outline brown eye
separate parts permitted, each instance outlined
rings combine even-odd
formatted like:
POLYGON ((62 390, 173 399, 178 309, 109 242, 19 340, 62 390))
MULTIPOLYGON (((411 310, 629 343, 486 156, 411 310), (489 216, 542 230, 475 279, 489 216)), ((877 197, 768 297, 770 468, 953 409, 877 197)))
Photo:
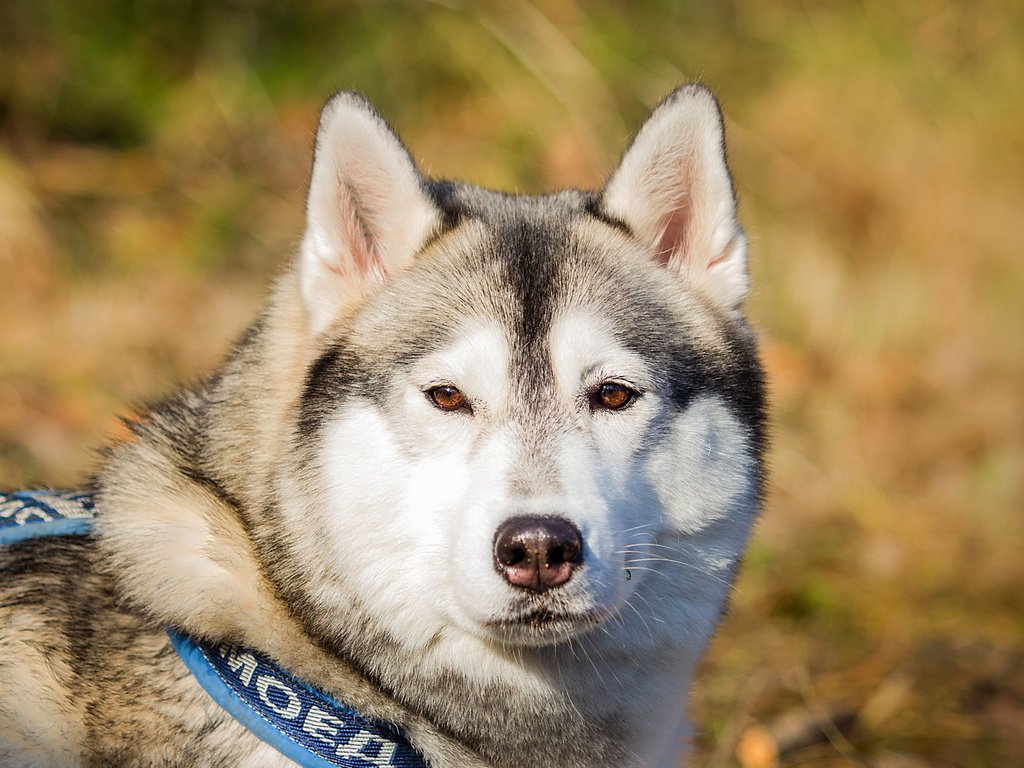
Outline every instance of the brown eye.
POLYGON ((430 389, 426 391, 426 395, 431 402, 439 408, 446 411, 453 411, 469 408, 468 402, 465 396, 460 390, 453 386, 449 385, 442 385, 430 389))
POLYGON ((620 410, 632 404, 640 396, 638 392, 622 384, 615 382, 604 382, 591 395, 591 407, 607 410, 620 410))

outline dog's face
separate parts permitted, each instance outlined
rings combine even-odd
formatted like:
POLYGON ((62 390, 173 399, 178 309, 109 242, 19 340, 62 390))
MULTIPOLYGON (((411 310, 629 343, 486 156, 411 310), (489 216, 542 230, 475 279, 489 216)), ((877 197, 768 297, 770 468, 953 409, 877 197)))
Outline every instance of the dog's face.
POLYGON ((657 109, 601 195, 567 192, 543 198, 512 198, 471 187, 423 182, 394 136, 366 103, 343 94, 324 109, 310 194, 309 223, 299 267, 310 333, 322 351, 307 372, 281 488, 280 538, 291 598, 314 632, 342 643, 356 609, 394 642, 413 652, 457 635, 513 646, 549 646, 589 633, 595 643, 635 647, 685 643, 701 649, 720 612, 760 494, 761 391, 756 352, 738 309, 747 286, 743 244, 721 146, 721 122, 708 92, 691 87, 678 92, 657 109))

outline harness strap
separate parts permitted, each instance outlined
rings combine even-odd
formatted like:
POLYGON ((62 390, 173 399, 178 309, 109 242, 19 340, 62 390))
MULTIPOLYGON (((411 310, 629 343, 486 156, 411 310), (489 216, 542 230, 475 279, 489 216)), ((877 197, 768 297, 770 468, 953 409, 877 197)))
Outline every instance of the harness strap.
POLYGON ((91 531, 93 514, 93 503, 90 495, 63 491, 20 491, 11 493, 0 493, 0 545, 12 544, 33 538, 47 536, 85 535, 91 531))
MULTIPOLYGON (((388 723, 371 720, 298 679, 259 652, 228 644, 213 644, 190 637, 170 627, 167 633, 180 658, 213 700, 252 733, 304 768, 427 768, 425 761, 411 746, 401 730, 388 723)), ((0 546, 40 537, 86 535, 92 530, 93 502, 88 494, 59 491, 23 491, 0 494, 0 546)))

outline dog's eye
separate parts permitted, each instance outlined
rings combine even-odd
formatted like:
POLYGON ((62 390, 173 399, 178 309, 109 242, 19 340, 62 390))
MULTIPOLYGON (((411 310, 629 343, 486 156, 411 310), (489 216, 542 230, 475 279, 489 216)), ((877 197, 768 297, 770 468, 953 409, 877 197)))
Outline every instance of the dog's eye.
POLYGON ((436 406, 442 410, 446 411, 469 410, 469 404, 467 398, 460 390, 453 386, 449 385, 443 385, 429 388, 425 393, 430 401, 436 406))
POLYGON ((590 401, 592 409, 610 410, 614 411, 621 410, 631 405, 641 395, 638 391, 618 382, 603 382, 590 394, 590 401))

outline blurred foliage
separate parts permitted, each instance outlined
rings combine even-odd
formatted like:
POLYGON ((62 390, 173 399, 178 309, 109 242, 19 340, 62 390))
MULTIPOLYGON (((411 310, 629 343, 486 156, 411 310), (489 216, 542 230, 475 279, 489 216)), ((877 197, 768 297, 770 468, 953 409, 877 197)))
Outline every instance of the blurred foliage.
POLYGON ((774 394, 775 442, 772 496, 723 628, 702 671, 692 707, 701 732, 695 766, 866 765, 881 767, 1024 765, 1024 613, 1021 609, 1024 449, 1021 223, 1024 193, 1024 5, 1007 2, 647 2, 315 2, 118 0, 37 1, 0 4, 0 274, 7 289, 0 311, 0 473, 6 486, 80 482, 116 411, 208 370, 256 310, 262 290, 301 236, 304 185, 318 106, 337 87, 362 89, 398 127, 428 172, 531 193, 566 185, 597 186, 649 108, 678 82, 700 78, 718 91, 727 115, 731 157, 754 255, 752 314, 761 329, 774 394))

